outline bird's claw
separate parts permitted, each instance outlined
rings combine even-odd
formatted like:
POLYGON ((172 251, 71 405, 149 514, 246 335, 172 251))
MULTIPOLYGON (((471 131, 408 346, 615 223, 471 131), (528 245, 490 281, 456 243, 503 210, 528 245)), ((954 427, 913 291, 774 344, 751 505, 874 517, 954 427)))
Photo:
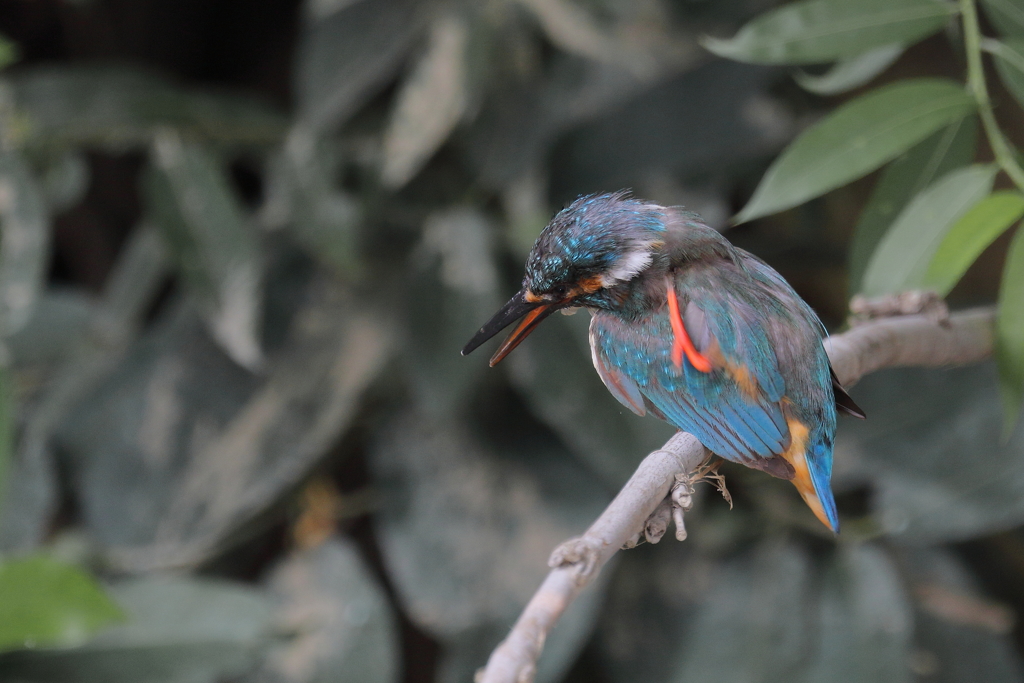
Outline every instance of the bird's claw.
POLYGON ((724 461, 718 460, 712 463, 709 457, 691 476, 691 486, 702 481, 709 483, 719 491, 725 501, 729 504, 730 510, 733 508, 733 501, 730 493, 726 485, 725 476, 718 471, 724 461))
POLYGON ((556 568, 568 565, 575 565, 577 577, 581 579, 589 577, 597 566, 604 544, 601 540, 584 536, 567 540, 555 548, 549 557, 548 564, 549 568, 556 568))

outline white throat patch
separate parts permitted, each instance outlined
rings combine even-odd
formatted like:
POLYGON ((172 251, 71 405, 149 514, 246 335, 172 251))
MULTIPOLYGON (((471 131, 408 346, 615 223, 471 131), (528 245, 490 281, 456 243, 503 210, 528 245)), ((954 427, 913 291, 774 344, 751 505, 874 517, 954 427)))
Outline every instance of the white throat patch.
POLYGON ((617 260, 611 269, 602 275, 602 286, 607 288, 631 279, 650 266, 653 260, 652 247, 651 243, 638 243, 617 260))

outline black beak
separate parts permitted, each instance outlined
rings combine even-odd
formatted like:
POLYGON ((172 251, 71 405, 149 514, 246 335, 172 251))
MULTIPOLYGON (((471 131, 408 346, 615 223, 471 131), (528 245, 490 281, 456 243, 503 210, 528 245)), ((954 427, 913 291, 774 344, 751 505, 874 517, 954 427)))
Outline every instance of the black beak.
POLYGON ((543 302, 530 302, 525 299, 526 290, 522 289, 510 299, 472 338, 462 350, 462 355, 467 355, 519 318, 525 318, 500 346, 490 360, 489 364, 492 368, 517 346, 539 325, 541 321, 557 309, 560 305, 543 302))

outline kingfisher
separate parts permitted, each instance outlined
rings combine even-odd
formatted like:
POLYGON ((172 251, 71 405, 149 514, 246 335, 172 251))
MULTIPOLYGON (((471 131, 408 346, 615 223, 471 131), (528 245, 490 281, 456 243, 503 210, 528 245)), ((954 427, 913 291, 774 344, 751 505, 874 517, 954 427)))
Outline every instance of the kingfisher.
POLYGON ((791 482, 817 518, 836 534, 840 528, 830 482, 838 410, 863 419, 864 413, 840 385, 822 345, 824 327, 812 309, 775 270, 749 252, 736 247, 694 213, 679 207, 665 207, 620 193, 582 196, 556 215, 542 231, 528 257, 521 289, 474 335, 461 353, 466 355, 516 321, 522 319, 489 360, 493 368, 555 310, 581 306, 592 313, 589 336, 594 366, 605 386, 617 400, 637 415, 651 414, 697 437, 711 453, 791 482))

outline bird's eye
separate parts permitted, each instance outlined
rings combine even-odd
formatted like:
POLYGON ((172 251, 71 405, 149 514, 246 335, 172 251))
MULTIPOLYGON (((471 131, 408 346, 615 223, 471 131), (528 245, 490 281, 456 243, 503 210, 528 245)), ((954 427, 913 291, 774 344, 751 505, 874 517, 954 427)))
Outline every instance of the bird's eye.
POLYGON ((569 292, 569 286, 562 284, 564 285, 559 285, 553 288, 550 293, 555 299, 560 300, 565 299, 569 292))

